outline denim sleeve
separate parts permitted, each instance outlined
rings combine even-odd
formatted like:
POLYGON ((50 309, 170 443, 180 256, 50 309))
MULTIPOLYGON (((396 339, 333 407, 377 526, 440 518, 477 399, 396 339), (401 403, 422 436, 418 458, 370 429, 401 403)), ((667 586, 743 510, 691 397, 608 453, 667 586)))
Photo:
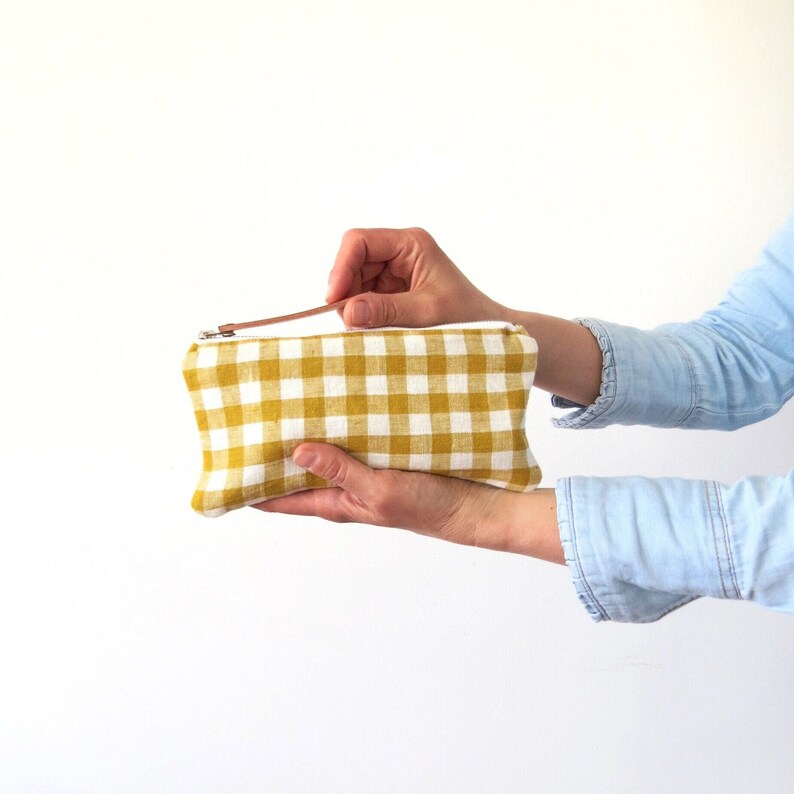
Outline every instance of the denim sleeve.
POLYGON ((592 406, 578 406, 553 396, 554 406, 578 409, 553 422, 561 428, 598 428, 613 424, 642 424, 663 427, 734 429, 775 414, 794 392, 794 214, 762 253, 756 266, 743 274, 733 283, 722 302, 695 322, 664 325, 650 332, 588 318, 579 321, 591 330, 601 347, 603 358, 601 393, 592 406))
POLYGON ((701 596, 749 601, 794 614, 794 469, 785 476, 745 478, 730 488, 715 482, 678 479, 612 478, 570 478, 559 481, 556 490, 561 538, 567 563, 580 599, 593 619, 643 623, 655 621, 677 608, 701 596))
MULTIPOLYGON (((557 483, 558 521, 567 563, 580 598, 593 619, 648 623, 701 596, 750 600, 772 608, 794 613, 794 469, 785 477, 746 478, 730 488, 714 482, 677 479, 611 478, 569 478, 557 483)), ((794 214, 768 245, 756 266, 737 278, 720 304, 694 322, 666 325, 649 332, 587 318, 580 321, 594 333, 604 355, 600 396, 591 406, 578 406, 554 397, 555 406, 577 409, 554 422, 560 428, 598 428, 613 424, 644 424, 662 427, 732 429, 773 415, 794 393, 794 214)))

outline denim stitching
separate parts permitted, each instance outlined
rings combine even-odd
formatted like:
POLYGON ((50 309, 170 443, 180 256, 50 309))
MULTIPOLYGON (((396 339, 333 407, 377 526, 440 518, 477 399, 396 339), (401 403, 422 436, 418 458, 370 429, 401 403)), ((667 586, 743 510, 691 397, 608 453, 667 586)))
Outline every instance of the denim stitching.
POLYGON ((725 584, 719 550, 716 530, 714 522, 713 511, 709 494, 709 482, 704 482, 703 485, 705 493, 705 499, 711 526, 714 545, 715 555, 718 567, 722 589, 725 598, 729 598, 728 592, 725 584))
POLYGON ((728 528, 727 518, 725 512, 721 493, 718 485, 715 483, 715 491, 718 509, 723 529, 724 540, 728 558, 728 563, 732 582, 738 599, 744 600, 743 596, 739 587, 733 557, 733 553, 728 528))
POLYGON ((576 525, 573 514, 574 508, 571 490, 570 480, 566 480, 565 484, 567 500, 570 510, 570 518, 571 536, 574 548, 575 559, 580 579, 592 603, 598 611, 602 619, 610 620, 609 615, 599 602, 594 593, 584 573, 581 563, 581 557, 579 552, 576 525))

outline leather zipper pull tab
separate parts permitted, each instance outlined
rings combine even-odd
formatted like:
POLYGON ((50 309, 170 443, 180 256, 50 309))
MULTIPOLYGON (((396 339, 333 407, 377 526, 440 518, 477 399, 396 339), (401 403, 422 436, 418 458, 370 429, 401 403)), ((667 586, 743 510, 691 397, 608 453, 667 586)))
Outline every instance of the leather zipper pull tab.
POLYGON ((232 323, 219 326, 217 331, 204 331, 199 334, 199 339, 209 339, 221 337, 234 337, 236 331, 296 320, 322 314, 342 308, 350 298, 346 298, 339 301, 314 308, 290 314, 272 317, 260 320, 241 323, 232 323))

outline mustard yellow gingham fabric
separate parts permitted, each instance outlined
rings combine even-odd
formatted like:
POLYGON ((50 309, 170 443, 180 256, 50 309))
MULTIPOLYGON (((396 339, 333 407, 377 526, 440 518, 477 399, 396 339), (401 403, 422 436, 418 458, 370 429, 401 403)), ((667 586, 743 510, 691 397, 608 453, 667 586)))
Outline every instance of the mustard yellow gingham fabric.
POLYGON ((463 478, 519 491, 531 491, 539 482, 542 474, 530 450, 525 433, 526 407, 536 365, 537 344, 521 327, 484 325, 419 329, 384 329, 289 338, 228 338, 193 343, 184 359, 183 372, 192 399, 202 443, 204 466, 191 506, 206 516, 218 516, 230 510, 304 489, 326 487, 329 483, 297 467, 291 460, 292 451, 303 441, 322 441, 338 446, 371 467, 430 472, 463 478))

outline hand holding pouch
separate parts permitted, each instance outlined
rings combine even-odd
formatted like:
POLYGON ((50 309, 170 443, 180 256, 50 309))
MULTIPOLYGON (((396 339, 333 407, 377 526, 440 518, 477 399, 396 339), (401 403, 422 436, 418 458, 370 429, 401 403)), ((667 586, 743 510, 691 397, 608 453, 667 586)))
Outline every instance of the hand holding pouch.
POLYGON ((328 482, 296 466, 290 457, 296 447, 307 440, 334 444, 369 466, 426 472, 463 478, 518 491, 532 491, 542 476, 524 434, 526 408, 536 366, 537 344, 522 328, 504 323, 479 323, 421 329, 379 329, 297 337, 233 337, 194 342, 184 359, 183 372, 193 403, 203 450, 203 471, 191 505, 205 516, 216 517, 230 510, 305 489, 327 487, 328 482))

